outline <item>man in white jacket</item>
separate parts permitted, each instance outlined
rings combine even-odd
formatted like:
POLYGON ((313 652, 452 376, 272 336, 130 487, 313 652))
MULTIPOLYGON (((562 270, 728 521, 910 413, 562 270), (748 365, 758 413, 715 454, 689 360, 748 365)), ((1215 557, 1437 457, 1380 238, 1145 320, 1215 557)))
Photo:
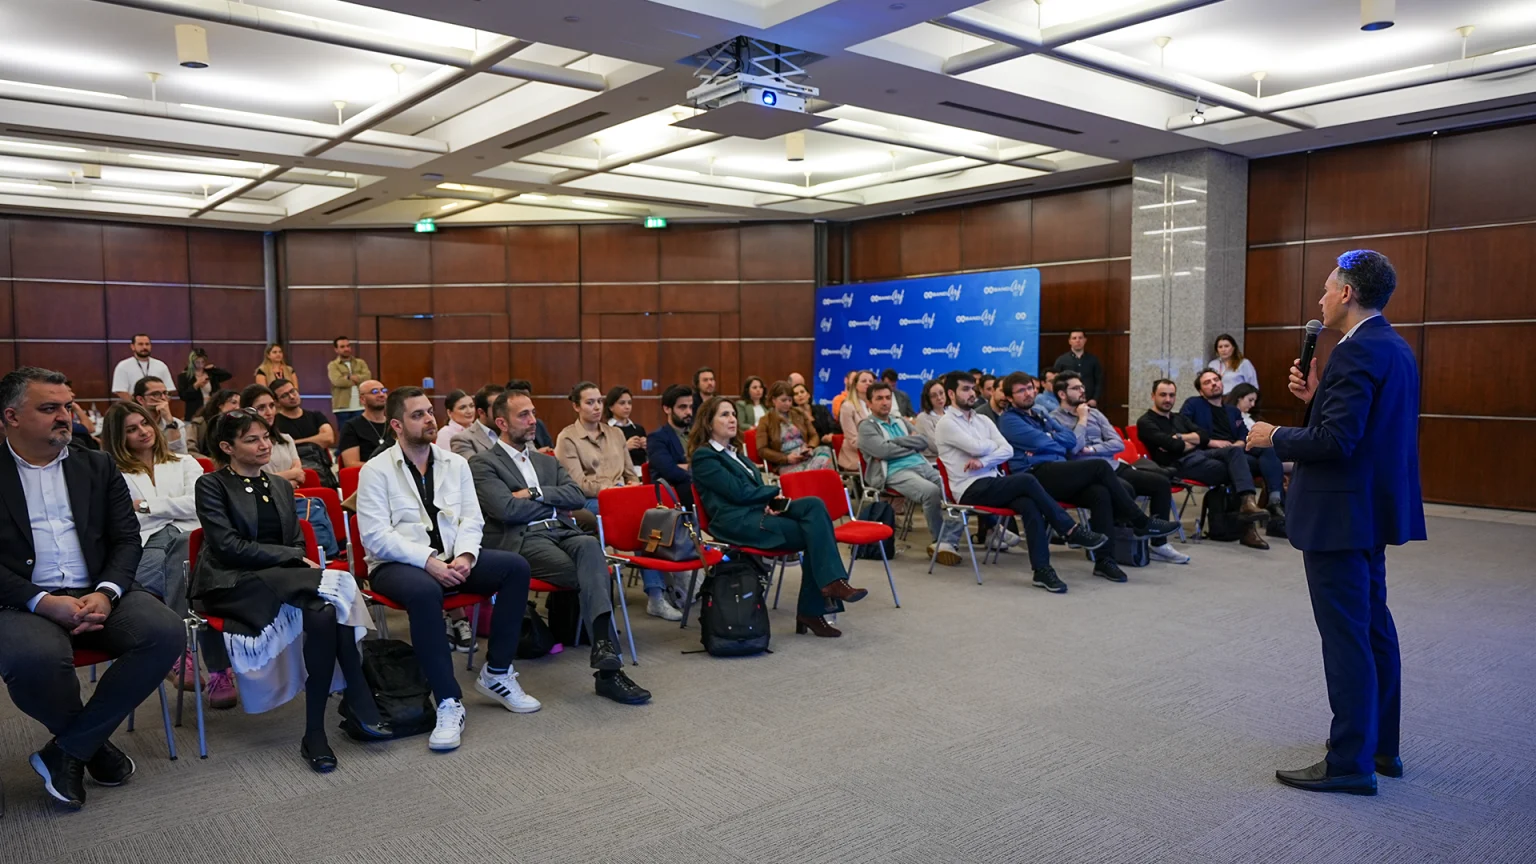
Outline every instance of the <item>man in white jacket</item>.
POLYGON ((481 547, 483 520, 468 463, 463 457, 435 446, 437 428, 428 395, 419 387, 402 387, 389 394, 385 415, 397 442, 365 463, 359 478, 356 516, 373 590, 407 609, 412 644, 437 702, 437 724, 428 741, 432 750, 452 750, 459 746, 465 715, 461 690, 452 672, 451 648, 442 623, 443 595, 457 591, 496 597, 485 664, 481 667, 475 688, 517 714, 537 711, 542 705, 523 691, 512 668, 526 605, 530 575, 528 562, 520 555, 481 547))

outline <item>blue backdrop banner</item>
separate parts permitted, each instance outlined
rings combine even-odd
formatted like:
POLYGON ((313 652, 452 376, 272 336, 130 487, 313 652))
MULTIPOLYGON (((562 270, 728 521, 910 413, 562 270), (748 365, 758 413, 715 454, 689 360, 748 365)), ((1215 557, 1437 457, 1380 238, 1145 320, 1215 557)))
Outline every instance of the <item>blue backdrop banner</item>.
POLYGON ((895 369, 916 409, 922 382, 950 370, 978 368, 997 375, 1016 370, 1038 373, 1040 278, 1036 268, 825 287, 817 291, 816 365, 814 391, 816 399, 825 404, 843 390, 845 376, 853 369, 895 369))

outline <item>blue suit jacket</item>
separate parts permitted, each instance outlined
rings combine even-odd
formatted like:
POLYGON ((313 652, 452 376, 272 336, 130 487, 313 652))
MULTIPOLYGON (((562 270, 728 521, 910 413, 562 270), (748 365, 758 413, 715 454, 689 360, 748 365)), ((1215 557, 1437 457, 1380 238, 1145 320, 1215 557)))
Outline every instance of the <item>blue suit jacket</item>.
POLYGON ((680 466, 688 462, 683 441, 669 423, 663 423, 661 427, 647 436, 647 456, 653 479, 664 479, 677 490, 683 506, 693 506, 692 476, 689 470, 680 466))
MULTIPOLYGON (((1202 396, 1196 395, 1186 399, 1179 412, 1190 419, 1208 436, 1212 433, 1214 407, 1202 396)), ((1246 440, 1247 428, 1240 413, 1235 406, 1221 406, 1227 413, 1230 426, 1238 436, 1237 440, 1246 440)))
POLYGON ((1354 335, 1334 348, 1308 411, 1307 426, 1275 429, 1274 448, 1280 459, 1297 463, 1288 495, 1286 528, 1292 546, 1309 552, 1365 549, 1426 539, 1420 482, 1418 446, 1419 376, 1412 350, 1383 317, 1375 317, 1362 323, 1354 335))

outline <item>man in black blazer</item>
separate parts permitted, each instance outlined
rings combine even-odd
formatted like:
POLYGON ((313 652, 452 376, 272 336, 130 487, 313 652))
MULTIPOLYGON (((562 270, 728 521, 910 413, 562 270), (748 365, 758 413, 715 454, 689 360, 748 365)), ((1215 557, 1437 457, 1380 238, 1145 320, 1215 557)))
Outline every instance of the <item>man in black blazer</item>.
POLYGON ((184 623, 153 595, 138 589, 133 577, 141 555, 139 528, 127 486, 109 455, 70 448, 73 394, 62 373, 25 366, 0 378, 0 410, 7 440, 8 457, 0 457, 0 498, 8 518, 0 518, 0 672, 17 707, 43 724, 55 737, 29 759, 51 796, 74 809, 83 805, 85 771, 101 786, 121 785, 135 772, 134 762, 107 739, 111 732, 151 693, 185 648, 184 623), (103 652, 116 661, 103 673, 90 700, 82 705, 72 657, 80 649, 103 652))
POLYGON ((530 396, 522 390, 508 390, 496 398, 492 418, 500 434, 496 445, 468 460, 485 523, 482 546, 519 554, 527 560, 532 577, 562 587, 578 589, 583 618, 592 637, 591 664, 598 694, 625 704, 641 704, 652 696, 623 673, 623 658, 614 644, 610 587, 612 577, 601 545, 596 538, 581 531, 565 511, 582 507, 587 497, 555 458, 535 449, 536 415, 530 396))

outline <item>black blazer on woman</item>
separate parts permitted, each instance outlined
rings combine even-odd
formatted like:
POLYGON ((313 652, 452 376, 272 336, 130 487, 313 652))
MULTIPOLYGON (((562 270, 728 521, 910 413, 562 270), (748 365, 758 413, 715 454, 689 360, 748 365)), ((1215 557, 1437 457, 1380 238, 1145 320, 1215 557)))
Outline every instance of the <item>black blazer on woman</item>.
POLYGON ((203 530, 203 539, 192 581, 193 597, 233 587, 244 573, 284 566, 304 566, 305 546, 293 503, 293 487, 278 475, 266 474, 277 509, 286 543, 282 545, 264 544, 254 540, 258 533, 258 520, 255 495, 245 491, 245 480, 226 468, 201 476, 195 487, 196 511, 203 530))

